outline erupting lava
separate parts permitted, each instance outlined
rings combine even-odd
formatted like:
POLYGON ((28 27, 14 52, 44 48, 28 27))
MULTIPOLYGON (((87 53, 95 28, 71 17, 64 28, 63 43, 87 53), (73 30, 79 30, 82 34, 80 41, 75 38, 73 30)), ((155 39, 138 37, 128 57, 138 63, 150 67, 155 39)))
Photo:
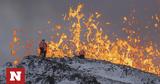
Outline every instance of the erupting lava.
MULTIPOLYGON (((160 75, 160 61, 154 61, 158 58, 160 58, 160 50, 155 47, 154 46, 153 42, 151 41, 145 42, 148 44, 143 46, 139 43, 143 40, 139 37, 139 33, 133 30, 125 28, 123 28, 123 32, 128 33, 128 38, 126 39, 116 38, 113 42, 109 37, 109 35, 105 35, 103 32, 102 28, 99 26, 103 25, 97 20, 101 17, 101 15, 98 11, 92 14, 88 17, 81 11, 83 7, 83 4, 79 4, 76 9, 72 8, 73 7, 70 8, 68 13, 64 15, 64 20, 70 24, 68 27, 63 27, 63 26, 59 24, 54 27, 53 31, 57 31, 56 38, 57 37, 59 37, 59 41, 58 42, 53 40, 47 42, 48 44, 48 49, 47 56, 50 57, 59 57, 70 56, 72 57, 74 53, 81 51, 79 50, 84 50, 86 54, 85 58, 91 59, 102 60, 110 61, 117 64, 121 64, 130 66, 136 68, 159 75, 160 75), (64 32, 62 33, 58 32, 58 31, 62 30, 67 30, 64 28, 68 28, 67 29, 69 33, 64 32)), ((124 17, 123 18, 123 23, 128 25, 133 24, 136 19, 135 17, 131 17, 133 20, 126 16, 124 17)), ((151 17, 156 20, 156 24, 154 26, 158 28, 160 23, 160 16, 156 14, 156 17, 155 17, 151 17)), ((14 41, 12 42, 16 43, 18 39, 14 37, 14 41)), ((15 50, 12 50, 12 54, 15 55, 15 50)), ((107 22, 106 24, 110 25, 111 23, 107 22)), ((52 23, 48 20, 48 24, 52 23)))

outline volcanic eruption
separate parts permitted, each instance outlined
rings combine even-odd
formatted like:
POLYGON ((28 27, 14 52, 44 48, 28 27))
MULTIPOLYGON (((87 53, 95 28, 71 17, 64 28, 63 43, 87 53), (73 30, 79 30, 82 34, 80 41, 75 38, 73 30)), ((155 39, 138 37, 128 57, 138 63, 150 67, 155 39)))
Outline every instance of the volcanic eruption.
MULTIPOLYGON (((66 23, 68 25, 60 24, 54 24, 54 26, 53 25, 51 20, 49 19, 47 24, 53 26, 50 31, 54 32, 55 33, 49 37, 53 40, 51 40, 47 41, 48 46, 47 51, 47 57, 50 58, 56 58, 71 57, 75 56, 73 54, 82 50, 86 51, 85 52, 85 57, 86 59, 99 60, 109 61, 116 64, 126 65, 135 68, 139 69, 146 72, 152 73, 158 75, 160 75, 160 61, 157 61, 157 59, 160 59, 160 50, 156 46, 151 40, 145 41, 145 45, 141 45, 143 40, 140 36, 140 32, 131 28, 131 25, 136 25, 141 24, 143 23, 138 20, 138 18, 134 16, 135 10, 133 10, 131 14, 128 16, 123 16, 122 18, 122 22, 124 26, 125 27, 121 29, 127 34, 127 38, 125 39, 117 37, 117 35, 116 34, 112 34, 115 39, 110 39, 112 38, 108 34, 104 34, 103 30, 102 25, 112 25, 111 21, 104 24, 101 23, 100 20, 104 16, 98 11, 96 11, 90 14, 87 14, 83 12, 84 8, 85 8, 85 4, 80 3, 77 7, 70 7, 68 12, 63 15, 63 19, 66 23), (57 40, 58 38, 58 41, 54 41, 57 40)), ((13 40, 10 45, 11 52, 12 56, 16 57, 16 53, 22 48, 24 48, 29 45, 24 46, 24 44, 20 43, 21 39, 15 34, 19 33, 15 29, 13 32, 13 40)), ((159 14, 154 14, 156 15, 151 16, 151 21, 152 19, 155 23, 151 25, 146 25, 144 26, 146 29, 153 26, 158 29, 160 25, 160 18, 159 14)), ((19 57, 15 59, 14 64, 18 63, 19 57)), ((41 31, 37 31, 40 37, 43 30, 41 31)), ((29 46, 33 46, 31 44, 30 42, 29 46)), ((38 54, 39 53, 39 49, 37 49, 38 54)))

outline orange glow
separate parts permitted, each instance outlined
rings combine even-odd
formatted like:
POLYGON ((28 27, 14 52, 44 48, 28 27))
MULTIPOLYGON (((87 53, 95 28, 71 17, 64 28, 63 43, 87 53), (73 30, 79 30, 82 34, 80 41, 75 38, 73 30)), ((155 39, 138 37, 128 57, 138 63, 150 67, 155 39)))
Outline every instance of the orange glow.
POLYGON ((16 56, 17 50, 16 52, 15 45, 18 45, 19 39, 17 36, 17 31, 15 29, 13 32, 13 38, 11 43, 10 44, 11 54, 12 56, 16 56))
POLYGON ((18 64, 18 60, 16 59, 19 59, 15 56, 17 56, 17 52, 18 50, 17 46, 19 46, 20 39, 17 35, 17 31, 15 30, 13 30, 13 36, 12 40, 10 44, 10 48, 11 52, 10 50, 11 56, 12 56, 17 60, 14 60, 13 64, 16 65, 18 64))
MULTIPOLYGON (((84 4, 80 4, 75 8, 70 7, 68 13, 64 15, 64 20, 70 22, 70 26, 68 27, 67 27, 71 35, 66 34, 68 33, 62 32, 64 33, 57 32, 56 34, 59 38, 58 42, 53 41, 49 41, 47 42, 48 46, 47 51, 47 57, 61 57, 59 58, 66 56, 72 57, 74 53, 76 53, 82 50, 86 51, 85 52, 85 58, 92 59, 109 61, 113 63, 127 65, 136 68, 159 75, 160 75, 160 65, 156 64, 160 64, 160 62, 158 63, 154 63, 154 58, 159 58, 160 56, 160 50, 154 47, 153 43, 149 41, 147 45, 143 46, 139 43, 143 40, 138 36, 140 32, 135 31, 130 28, 125 28, 121 29, 126 33, 128 34, 128 35, 127 39, 123 39, 117 38, 113 42, 110 38, 108 34, 104 34, 99 21, 97 20, 103 15, 98 12, 96 12, 87 17, 85 15, 82 11, 83 11, 84 4), (135 35, 138 37, 133 37, 135 35), (81 31, 85 30, 85 32, 81 31)), ((63 27, 59 24, 55 26, 56 29, 63 30, 63 27)), ((125 16, 124 18, 123 16, 123 22, 125 22, 129 21, 129 17, 125 16)), ((13 37, 14 39, 14 43, 18 41, 17 37, 13 37)), ((129 25, 133 24, 131 23, 136 23, 136 21, 131 21, 133 22, 128 22, 129 25)), ((158 16, 154 19, 157 19, 157 22, 160 20, 158 19, 157 18, 158 16)), ((105 24, 113 24, 109 22, 105 24)), ((132 17, 133 20, 135 20, 135 17, 132 17)), ((37 31, 41 34, 43 32, 37 31)), ((50 20, 48 23, 51 24, 50 20)))
POLYGON ((12 63, 15 65, 19 64, 18 63, 18 60, 16 60, 12 63))

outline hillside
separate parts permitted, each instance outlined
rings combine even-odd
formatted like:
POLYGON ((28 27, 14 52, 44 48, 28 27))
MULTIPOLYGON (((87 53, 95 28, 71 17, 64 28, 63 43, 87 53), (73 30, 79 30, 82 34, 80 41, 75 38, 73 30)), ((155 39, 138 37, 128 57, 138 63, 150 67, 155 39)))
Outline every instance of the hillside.
MULTIPOLYGON (((158 77, 155 75, 138 70, 127 66, 114 64, 109 62, 103 61, 90 60, 86 59, 81 59, 77 57, 70 58, 64 57, 66 58, 54 58, 42 59, 37 56, 25 56, 21 61, 16 67, 24 67, 26 70, 26 84, 160 84, 160 77, 158 77)), ((1 70, 0 84, 5 84, 5 68, 8 67, 14 67, 11 62, 7 62, 4 66, 2 66, 0 72, 1 70)))

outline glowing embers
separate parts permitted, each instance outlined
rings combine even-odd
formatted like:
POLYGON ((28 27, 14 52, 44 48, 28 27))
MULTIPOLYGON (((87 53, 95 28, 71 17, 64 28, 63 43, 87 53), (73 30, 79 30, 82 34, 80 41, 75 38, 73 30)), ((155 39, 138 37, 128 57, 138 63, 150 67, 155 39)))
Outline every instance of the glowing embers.
MULTIPOLYGON (((141 40, 139 36, 135 37, 132 36, 137 35, 139 35, 139 33, 135 31, 130 29, 124 28, 123 29, 124 32, 128 33, 128 36, 126 40, 124 39, 118 38, 114 41, 110 40, 108 35, 104 35, 103 32, 102 28, 101 28, 98 20, 101 16, 101 14, 97 12, 96 12, 92 14, 88 17, 82 12, 83 6, 83 4, 79 4, 76 9, 72 8, 70 8, 68 14, 64 15, 64 20, 70 23, 70 26, 67 27, 71 35, 67 35, 64 31, 60 36, 58 32, 57 33, 60 38, 58 42, 50 41, 48 43, 49 47, 48 48, 48 57, 52 57, 57 56, 55 57, 73 56, 73 53, 79 52, 82 50, 86 51, 85 52, 85 58, 110 61, 114 63, 126 65, 143 70, 149 72, 157 74, 160 74, 160 70, 159 65, 158 65, 153 62, 155 57, 159 58, 160 54, 159 50, 153 47, 154 46, 151 41, 146 45, 144 46, 140 45, 141 40)), ((127 25, 137 24, 137 22, 136 18, 132 16, 130 20, 130 17, 125 16, 122 23, 129 24, 127 25)), ((59 25, 56 27, 61 30, 64 30, 62 29, 64 28, 59 25)), ((112 23, 108 23, 106 24, 110 24, 112 23)))
MULTIPOLYGON (((154 62, 156 58, 160 58, 160 50, 154 47, 153 43, 150 41, 144 46, 139 43, 143 40, 139 36, 139 32, 132 30, 132 28, 128 28, 128 26, 135 24, 139 24, 135 17, 130 16, 132 17, 127 16, 123 17, 123 19, 122 23, 127 24, 127 27, 123 27, 123 31, 128 34, 127 39, 116 38, 116 40, 112 41, 111 40, 109 35, 104 34, 102 29, 100 24, 99 20, 101 16, 103 15, 98 12, 93 13, 88 16, 86 16, 83 12, 82 13, 84 4, 80 4, 75 8, 69 8, 69 10, 67 14, 65 14, 64 19, 69 25, 67 25, 64 27, 60 24, 56 24, 54 28, 51 29, 54 30, 52 31, 57 30, 55 35, 49 37, 54 37, 53 40, 47 42, 48 46, 47 51, 47 57, 61 57, 68 56, 72 57, 75 53, 82 51, 81 50, 85 51, 85 58, 110 61, 114 63, 126 65, 143 70, 147 72, 149 72, 160 75, 160 61, 158 61, 154 62), (68 30, 69 34, 65 32, 60 31, 63 30, 68 30), (58 41, 54 41, 55 37, 59 40, 58 41)), ((14 39, 11 46, 13 56, 15 52, 13 48, 14 44, 18 42, 19 39, 14 35, 13 34, 13 39, 14 39)), ((49 20, 47 24, 51 25, 51 20, 49 20)), ((37 32, 40 34, 43 32, 39 31, 37 32)), ((113 24, 109 22, 105 24, 113 24)))

